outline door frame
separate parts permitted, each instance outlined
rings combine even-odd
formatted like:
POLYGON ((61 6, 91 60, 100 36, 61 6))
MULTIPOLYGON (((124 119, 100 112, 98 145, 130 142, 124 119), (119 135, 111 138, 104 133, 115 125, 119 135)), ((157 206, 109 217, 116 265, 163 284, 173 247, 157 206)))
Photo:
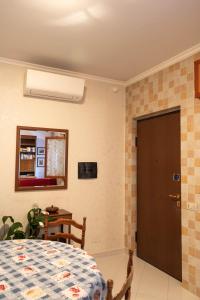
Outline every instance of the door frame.
MULTIPOLYGON (((136 171, 137 167, 136 154, 135 140, 137 129, 137 120, 154 116, 159 115, 166 114, 167 112, 180 111, 180 118, 182 121, 181 105, 176 105, 169 108, 155 110, 154 112, 149 113, 147 108, 147 113, 141 114, 139 112, 136 112, 136 116, 131 116, 130 120, 127 119, 126 129, 125 146, 125 151, 126 155, 125 160, 125 177, 126 175, 125 182, 125 235, 124 239, 126 248, 131 248, 136 249, 135 235, 136 231, 137 217, 136 213, 137 197, 136 190, 137 184, 136 179, 137 175, 136 171)), ((183 215, 181 215, 181 220, 183 223, 183 215)), ((182 243, 182 257, 183 255, 183 245, 182 243)), ((181 146, 182 144, 182 140, 180 136, 181 146)), ((182 157, 182 150, 181 152, 181 159, 182 157)), ((183 274, 183 267, 182 269, 182 276, 183 274)), ((182 126, 181 128, 181 134, 182 132, 182 126)), ((182 176, 182 169, 181 174, 182 176)), ((181 185, 182 188, 182 182, 181 185)))
MULTIPOLYGON (((136 161, 136 203, 135 213, 136 211, 135 230, 135 248, 137 253, 137 224, 138 226, 137 217, 137 212, 138 214, 137 205, 137 200, 138 202, 137 193, 138 189, 137 180, 137 161, 138 163, 137 156, 137 139, 138 121, 143 120, 147 120, 156 117, 162 116, 175 112, 179 112, 180 118, 180 123, 181 121, 181 108, 180 106, 176 106, 171 108, 159 111, 133 118, 133 122, 135 123, 136 132, 135 130, 136 135, 135 136, 136 138, 135 143, 136 151, 135 155, 136 161)), ((181 173, 181 125, 180 127, 180 175, 181 173)), ((182 228, 182 206, 181 204, 180 213, 180 228, 182 228)), ((181 257, 183 252, 182 247, 182 233, 180 234, 181 250, 181 257)), ((182 262, 181 265, 181 279, 183 274, 182 262)), ((180 194, 181 192, 181 179, 180 181, 180 194)), ((181 202, 181 197, 180 200, 181 202)), ((182 283, 182 278, 181 281, 182 283)))
MULTIPOLYGON (((168 109, 167 109, 159 111, 158 111, 151 113, 139 116, 140 117, 136 117, 132 120, 136 121, 136 125, 138 120, 143 120, 158 116, 160 116, 173 112, 180 112, 181 110, 180 106, 176 106, 168 109)), ((136 127, 137 129, 137 126, 136 127)))

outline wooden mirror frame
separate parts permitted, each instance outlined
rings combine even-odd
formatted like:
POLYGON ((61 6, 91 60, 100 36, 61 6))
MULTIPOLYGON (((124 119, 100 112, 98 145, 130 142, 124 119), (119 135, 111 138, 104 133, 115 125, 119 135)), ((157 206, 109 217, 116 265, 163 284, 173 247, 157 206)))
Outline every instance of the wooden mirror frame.
POLYGON ((195 93, 195 98, 200 98, 200 59, 194 62, 194 77, 195 93))
MULTIPOLYGON (((68 130, 64 129, 47 128, 39 127, 21 126, 17 126, 16 133, 16 156, 15 177, 15 191, 25 191, 42 190, 67 189, 68 175, 68 130), (34 131, 48 131, 65 133, 65 139, 66 143, 65 152, 65 176, 63 176, 64 184, 65 185, 58 185, 38 186, 20 186, 19 181, 19 169, 20 165, 19 165, 20 145, 20 132, 21 130, 34 131)), ((46 161, 46 157, 45 155, 45 159, 46 161)))

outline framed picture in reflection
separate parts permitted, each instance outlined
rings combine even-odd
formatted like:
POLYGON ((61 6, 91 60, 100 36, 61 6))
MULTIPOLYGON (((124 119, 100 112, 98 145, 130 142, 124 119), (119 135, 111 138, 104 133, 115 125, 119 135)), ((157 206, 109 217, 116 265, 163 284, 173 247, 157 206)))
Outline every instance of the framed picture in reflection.
POLYGON ((37 155, 45 155, 45 147, 37 147, 37 155))
POLYGON ((45 165, 45 158, 43 157, 37 157, 37 167, 44 167, 45 165))

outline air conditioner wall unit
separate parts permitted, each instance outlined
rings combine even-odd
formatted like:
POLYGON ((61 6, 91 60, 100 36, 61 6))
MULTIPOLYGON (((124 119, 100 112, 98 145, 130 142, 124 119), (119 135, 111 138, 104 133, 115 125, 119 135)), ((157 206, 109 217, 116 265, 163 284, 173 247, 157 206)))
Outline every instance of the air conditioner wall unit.
POLYGON ((25 83, 24 88, 24 95, 34 97, 47 99, 58 100, 68 101, 73 102, 77 102, 81 101, 83 97, 84 91, 85 80, 83 79, 52 73, 41 71, 28 69, 27 71, 25 83))

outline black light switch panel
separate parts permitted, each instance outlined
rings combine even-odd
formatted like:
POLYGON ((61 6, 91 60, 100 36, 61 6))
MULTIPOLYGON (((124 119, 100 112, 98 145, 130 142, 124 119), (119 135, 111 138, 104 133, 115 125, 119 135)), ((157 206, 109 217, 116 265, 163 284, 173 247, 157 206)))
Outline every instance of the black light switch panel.
POLYGON ((78 178, 81 179, 88 179, 97 178, 97 162, 78 162, 78 178))

